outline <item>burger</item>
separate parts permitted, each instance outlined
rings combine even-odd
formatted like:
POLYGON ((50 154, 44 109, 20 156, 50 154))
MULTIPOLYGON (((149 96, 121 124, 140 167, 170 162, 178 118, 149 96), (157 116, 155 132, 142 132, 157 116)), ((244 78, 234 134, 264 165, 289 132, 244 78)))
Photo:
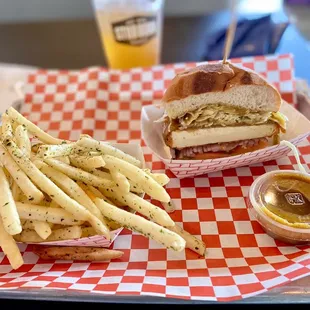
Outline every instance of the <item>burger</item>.
POLYGON ((287 118, 279 112, 282 100, 280 95, 276 88, 255 72, 249 69, 222 62, 201 65, 176 75, 165 92, 161 102, 164 112, 163 117, 157 121, 162 122, 162 132, 164 142, 170 151, 173 159, 189 159, 198 160, 220 158, 242 154, 264 148, 271 144, 279 143, 279 134, 286 131, 287 118))

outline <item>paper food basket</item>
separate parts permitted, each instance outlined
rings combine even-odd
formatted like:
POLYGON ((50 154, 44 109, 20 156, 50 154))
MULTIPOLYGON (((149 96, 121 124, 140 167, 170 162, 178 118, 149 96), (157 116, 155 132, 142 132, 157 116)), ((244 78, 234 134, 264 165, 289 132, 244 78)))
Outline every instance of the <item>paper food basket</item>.
MULTIPOLYGON (((238 167, 251 165, 259 163, 278 159, 287 155, 291 152, 290 148, 284 145, 272 145, 260 150, 239 155, 216 159, 200 160, 177 160, 171 158, 171 154, 169 149, 165 144, 162 133, 162 124, 154 122, 164 114, 163 109, 155 106, 144 106, 142 111, 141 130, 144 141, 149 148, 161 159, 168 169, 170 169, 175 176, 179 178, 187 178, 238 167)), ((283 100, 280 111, 288 118, 287 129, 286 134, 281 134, 281 140, 289 140, 293 145, 297 146, 310 135, 310 121, 290 104, 283 100)))

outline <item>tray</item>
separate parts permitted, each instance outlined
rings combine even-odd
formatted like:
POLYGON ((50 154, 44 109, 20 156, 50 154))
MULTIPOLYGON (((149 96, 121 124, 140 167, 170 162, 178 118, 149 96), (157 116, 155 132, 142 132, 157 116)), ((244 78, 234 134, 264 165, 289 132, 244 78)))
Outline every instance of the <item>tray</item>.
MULTIPOLYGON (((86 296, 102 301, 122 299, 141 301, 158 299, 166 301, 177 300, 181 303, 190 302, 247 302, 254 296, 258 298, 281 287, 309 274, 309 249, 291 247, 277 243, 266 235, 247 213, 244 202, 249 186, 256 176, 274 169, 294 168, 296 163, 290 154, 280 159, 252 165, 224 170, 193 178, 178 179, 144 143, 141 138, 140 121, 142 107, 160 100, 164 89, 176 72, 196 64, 175 64, 150 68, 138 68, 124 72, 97 67, 74 71, 41 70, 29 75, 25 95, 26 104, 22 106, 22 112, 43 129, 64 139, 75 139, 82 133, 90 134, 97 139, 115 142, 137 142, 142 146, 146 163, 155 171, 165 171, 172 178, 167 188, 177 208, 171 217, 189 231, 205 240, 208 248, 207 256, 201 260, 188 251, 179 255, 167 251, 138 235, 123 230, 113 244, 112 248, 125 250, 123 259, 111 264, 82 264, 78 262, 48 262, 36 261, 30 246, 22 249, 27 262, 24 268, 13 273, 2 258, 0 265, 0 293, 11 289, 10 294, 30 296, 32 291, 34 296, 46 297, 52 289, 54 296, 86 296)), ((286 98, 294 98, 294 80, 291 54, 242 59, 236 61, 254 67, 272 80, 286 98)), ((304 139, 299 146, 304 166, 309 168, 309 139, 304 139)))

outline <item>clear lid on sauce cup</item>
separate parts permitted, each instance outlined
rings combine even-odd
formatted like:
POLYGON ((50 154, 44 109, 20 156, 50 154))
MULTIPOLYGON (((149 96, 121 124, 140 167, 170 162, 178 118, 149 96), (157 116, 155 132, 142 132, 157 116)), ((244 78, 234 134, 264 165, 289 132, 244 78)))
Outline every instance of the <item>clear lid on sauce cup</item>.
POLYGON ((247 200, 247 205, 251 213, 260 224, 267 234, 274 238, 290 244, 310 244, 310 174, 307 173, 300 162, 297 150, 294 146, 289 145, 292 149, 296 158, 299 170, 277 170, 266 173, 257 178, 252 184, 250 188, 247 200))

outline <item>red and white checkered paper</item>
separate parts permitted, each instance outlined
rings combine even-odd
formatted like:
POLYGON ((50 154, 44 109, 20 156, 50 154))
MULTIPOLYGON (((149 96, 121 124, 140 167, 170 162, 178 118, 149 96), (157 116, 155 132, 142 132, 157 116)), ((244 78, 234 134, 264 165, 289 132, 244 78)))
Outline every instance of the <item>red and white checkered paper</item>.
MULTIPOLYGON (((33 254, 31 245, 21 245, 25 263, 19 270, 13 271, 6 257, 0 252, 0 289, 19 289, 32 288, 76 290, 106 294, 150 295, 191 299, 227 301, 249 297, 266 291, 276 286, 310 274, 310 248, 305 246, 292 246, 276 241, 267 235, 247 210, 245 202, 249 188, 255 178, 267 171, 278 169, 297 169, 294 156, 287 156, 280 159, 248 166, 225 170, 193 178, 178 179, 154 156, 141 140, 140 123, 141 107, 160 99, 170 80, 177 71, 196 65, 192 63, 161 66, 145 69, 138 68, 126 71, 112 71, 95 67, 79 71, 51 71, 41 70, 29 76, 27 87, 26 103, 21 112, 52 135, 65 139, 77 139, 82 132, 93 135, 97 139, 122 142, 127 141, 139 142, 143 147, 147 163, 157 172, 166 172, 171 179, 167 189, 176 206, 176 211, 170 216, 188 231, 205 241, 207 248, 206 258, 201 258, 189 250, 179 253, 167 250, 153 241, 124 229, 114 242, 112 248, 124 251, 124 256, 112 262, 96 263, 53 261, 43 261, 33 254)), ((280 89, 287 101, 292 102, 294 86, 292 57, 289 55, 248 58, 235 60, 264 74, 280 89)), ((305 167, 310 169, 310 140, 304 140, 299 147, 305 167)))

